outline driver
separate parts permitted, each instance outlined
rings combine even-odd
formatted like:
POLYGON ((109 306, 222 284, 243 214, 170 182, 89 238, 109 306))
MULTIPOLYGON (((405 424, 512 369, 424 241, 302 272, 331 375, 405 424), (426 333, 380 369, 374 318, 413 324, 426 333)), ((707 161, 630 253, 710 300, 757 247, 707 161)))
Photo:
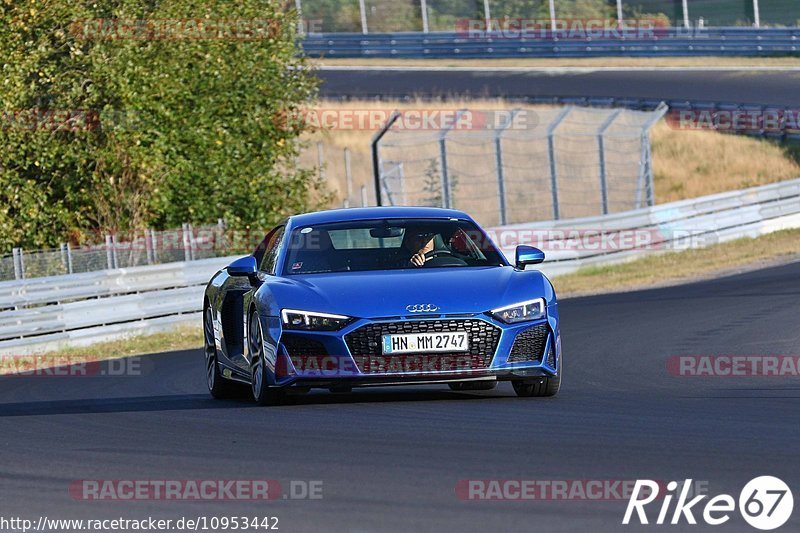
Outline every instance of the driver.
POLYGON ((423 228, 416 228, 410 227, 406 229, 403 239, 402 249, 408 256, 404 258, 405 263, 417 267, 423 266, 428 259, 425 254, 434 250, 434 244, 435 232, 428 231, 423 228))

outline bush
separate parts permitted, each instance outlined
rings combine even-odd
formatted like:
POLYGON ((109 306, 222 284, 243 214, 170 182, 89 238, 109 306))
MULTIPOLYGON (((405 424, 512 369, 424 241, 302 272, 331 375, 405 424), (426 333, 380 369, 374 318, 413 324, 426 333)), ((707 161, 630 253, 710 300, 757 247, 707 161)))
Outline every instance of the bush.
POLYGON ((0 245, 4 250, 14 245, 37 247, 53 245, 71 235, 73 242, 94 233, 180 226, 182 222, 202 223, 224 218, 231 227, 267 228, 287 213, 307 210, 328 199, 315 176, 294 166, 302 123, 285 119, 315 95, 317 82, 298 53, 295 14, 273 0, 172 0, 164 3, 147 0, 101 0, 93 3, 62 0, 32 3, 0 0, 0 56, 2 60, 0 151, 0 245))

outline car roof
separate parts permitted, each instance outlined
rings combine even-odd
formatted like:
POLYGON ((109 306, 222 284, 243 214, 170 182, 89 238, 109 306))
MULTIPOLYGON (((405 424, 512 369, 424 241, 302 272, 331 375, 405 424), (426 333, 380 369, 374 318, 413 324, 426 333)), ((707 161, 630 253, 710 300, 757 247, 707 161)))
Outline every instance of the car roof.
POLYGON ((440 208, 426 207, 385 206, 381 207, 338 209, 315 212, 293 216, 289 219, 294 227, 300 226, 339 222, 380 219, 413 218, 444 219, 455 218, 459 219, 472 220, 466 213, 457 210, 440 208))

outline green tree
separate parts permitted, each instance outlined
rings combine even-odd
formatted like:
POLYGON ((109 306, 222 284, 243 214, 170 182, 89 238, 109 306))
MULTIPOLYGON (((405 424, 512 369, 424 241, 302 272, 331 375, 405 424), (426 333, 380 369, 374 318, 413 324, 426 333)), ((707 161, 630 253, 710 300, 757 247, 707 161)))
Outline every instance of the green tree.
POLYGON ((75 240, 97 231, 123 231, 145 227, 178 227, 182 222, 203 223, 225 217, 231 227, 265 229, 287 213, 309 210, 328 198, 312 173, 296 168, 297 140, 304 124, 288 119, 315 95, 317 82, 298 52, 295 15, 278 2, 266 0, 173 0, 162 2, 143 0, 68 1, 0 0, 0 54, 2 65, 0 149, 0 246, 6 250, 13 245, 32 247, 53 245, 71 233, 75 240))

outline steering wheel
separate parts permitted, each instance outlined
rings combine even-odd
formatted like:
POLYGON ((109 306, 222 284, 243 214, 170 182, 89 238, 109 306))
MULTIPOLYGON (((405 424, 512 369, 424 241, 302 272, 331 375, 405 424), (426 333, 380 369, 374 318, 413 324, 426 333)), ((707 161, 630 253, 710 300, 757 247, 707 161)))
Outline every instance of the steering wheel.
POLYGON ((433 250, 425 253, 424 255, 426 259, 426 262, 432 259, 446 255, 449 256, 454 257, 454 255, 451 251, 447 250, 433 250))
POLYGON ((426 261, 423 266, 430 267, 455 266, 465 266, 467 263, 454 255, 450 250, 433 250, 426 253, 425 254, 426 261))

